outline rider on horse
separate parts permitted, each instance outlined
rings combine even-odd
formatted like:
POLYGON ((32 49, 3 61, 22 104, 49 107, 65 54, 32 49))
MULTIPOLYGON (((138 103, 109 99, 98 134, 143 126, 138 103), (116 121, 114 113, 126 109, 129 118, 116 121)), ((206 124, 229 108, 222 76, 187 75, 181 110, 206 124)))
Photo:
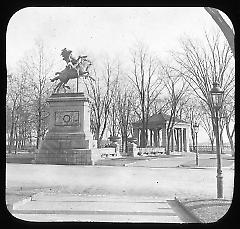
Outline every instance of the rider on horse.
POLYGON ((55 75, 59 75, 50 80, 52 81, 50 82, 54 82, 54 81, 59 79, 61 81, 54 90, 58 91, 62 85, 65 91, 65 87, 70 88, 69 86, 65 85, 68 81, 70 79, 72 79, 77 78, 81 76, 87 78, 85 77, 90 77, 90 79, 94 80, 93 78, 89 76, 89 74, 88 69, 91 64, 91 62, 85 58, 87 58, 87 56, 79 56, 76 60, 72 55, 72 51, 65 48, 64 48, 61 53, 61 55, 66 62, 67 64, 64 70, 60 72, 56 72, 55 75), (87 66, 86 67, 85 63, 88 62, 87 66))

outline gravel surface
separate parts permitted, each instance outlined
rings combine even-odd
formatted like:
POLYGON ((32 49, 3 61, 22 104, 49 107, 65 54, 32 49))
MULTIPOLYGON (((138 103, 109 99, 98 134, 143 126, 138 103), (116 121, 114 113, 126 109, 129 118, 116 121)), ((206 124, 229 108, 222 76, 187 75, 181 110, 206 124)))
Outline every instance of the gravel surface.
POLYGON ((231 203, 231 200, 221 199, 181 199, 177 198, 183 206, 194 215, 202 221, 200 222, 206 223, 210 223, 215 222, 221 219, 227 212, 230 207, 231 203))

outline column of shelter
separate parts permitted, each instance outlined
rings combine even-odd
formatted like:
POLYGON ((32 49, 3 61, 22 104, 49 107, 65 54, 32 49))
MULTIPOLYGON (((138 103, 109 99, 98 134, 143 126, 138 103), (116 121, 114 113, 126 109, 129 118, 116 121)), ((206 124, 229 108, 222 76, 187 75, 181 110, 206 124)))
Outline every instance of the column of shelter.
POLYGON ((179 151, 179 128, 175 128, 175 132, 176 144, 176 150, 179 151))
POLYGON ((141 129, 139 127, 138 132, 138 144, 140 147, 141 135, 141 129))
POLYGON ((161 146, 160 145, 160 131, 159 133, 160 129, 159 127, 157 130, 157 147, 161 146))
POLYGON ((178 151, 181 152, 182 152, 182 130, 181 126, 178 130, 179 134, 178 136, 179 140, 179 144, 178 151))
POLYGON ((178 151, 181 152, 181 143, 182 145, 181 140, 182 140, 181 137, 181 128, 179 128, 178 131, 179 135, 178 133, 179 142, 178 151))
POLYGON ((186 128, 186 150, 188 153, 189 149, 189 135, 190 133, 189 132, 190 128, 186 128))
POLYGON ((176 144, 177 150, 178 152, 182 152, 185 151, 185 147, 186 149, 185 144, 186 140, 185 136, 184 131, 186 128, 180 127, 181 128, 177 128, 175 129, 176 133, 175 131, 176 135, 176 144))
POLYGON ((156 146, 155 145, 155 133, 153 128, 152 130, 152 147, 156 146))
POLYGON ((180 147, 182 153, 184 151, 183 144, 184 146, 183 140, 184 142, 183 135, 183 128, 179 129, 182 131, 180 131, 181 141, 181 146, 180 147))
POLYGON ((182 128, 179 128, 179 151, 182 152, 182 128))
POLYGON ((151 143, 150 145, 152 148, 153 144, 153 132, 152 128, 150 133, 151 137, 151 143))
POLYGON ((149 129, 147 129, 146 131, 147 137, 146 135, 147 142, 147 146, 151 145, 150 144, 150 138, 149 129))
POLYGON ((152 129, 150 129, 150 146, 152 146, 152 129))
POLYGON ((159 131, 159 148, 161 146, 162 138, 162 128, 160 128, 159 131))
POLYGON ((186 153, 187 152, 187 148, 186 135, 186 128, 184 128, 183 131, 183 149, 186 153))
POLYGON ((157 145, 157 130, 158 129, 154 128, 154 145, 152 146, 156 147, 157 145))

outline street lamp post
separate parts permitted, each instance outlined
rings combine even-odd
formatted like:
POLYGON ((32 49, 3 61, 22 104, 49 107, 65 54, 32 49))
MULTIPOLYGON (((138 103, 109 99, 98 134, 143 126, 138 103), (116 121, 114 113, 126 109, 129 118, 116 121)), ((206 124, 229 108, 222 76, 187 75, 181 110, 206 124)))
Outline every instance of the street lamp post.
POLYGON ((213 106, 215 113, 215 128, 216 145, 217 163, 217 198, 223 198, 223 178, 221 162, 221 150, 220 145, 219 126, 219 110, 220 110, 222 106, 223 96, 223 92, 220 88, 218 83, 214 82, 213 85, 213 87, 210 92, 212 100, 213 106))
POLYGON ((197 136, 199 129, 199 125, 196 121, 193 126, 195 135, 195 146, 196 160, 196 165, 199 166, 199 160, 198 147, 197 140, 197 136))

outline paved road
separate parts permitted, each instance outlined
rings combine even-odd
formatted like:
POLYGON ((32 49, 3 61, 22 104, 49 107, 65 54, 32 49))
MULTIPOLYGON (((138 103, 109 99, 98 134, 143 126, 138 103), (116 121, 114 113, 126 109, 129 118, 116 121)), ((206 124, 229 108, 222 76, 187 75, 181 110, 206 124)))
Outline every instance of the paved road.
MULTIPOLYGON (((125 167, 111 166, 76 166, 54 165, 28 164, 6 164, 6 183, 7 189, 16 188, 44 188, 51 187, 52 197, 49 193, 23 206, 23 208, 15 209, 15 216, 26 220, 43 221, 80 221, 141 222, 186 222, 173 203, 174 196, 182 198, 216 198, 216 168, 200 169, 182 168, 178 168, 173 165, 178 162, 173 160, 169 160, 169 167, 160 168, 152 165, 158 161, 150 161, 144 163, 151 163, 144 167, 130 166, 125 167), (40 213, 36 215, 31 212, 35 209, 40 213)), ((223 168, 224 182, 224 197, 228 199, 232 198, 233 187, 234 183, 234 170, 229 168, 223 168)))
MULTIPOLYGON (((196 155, 193 153, 185 153, 182 155, 174 155, 168 156, 164 155, 156 158, 152 158, 148 160, 137 160, 133 162, 128 163, 124 166, 139 167, 162 168, 173 168, 177 167, 181 165, 187 165, 185 166, 195 167, 196 165, 196 155)), ((217 162, 216 161, 216 155, 210 154, 200 154, 199 157, 199 167, 216 167, 217 162)), ((226 155, 222 155, 222 165, 223 167, 232 165, 234 161, 232 160, 228 160, 230 156, 226 155)))
MULTIPOLYGON (((115 195, 123 195, 136 196, 134 195, 164 197, 173 199, 175 195, 178 197, 191 197, 216 198, 216 168, 200 169, 178 168, 155 168, 133 167, 96 166, 71 166, 57 165, 7 164, 6 169, 6 182, 7 188, 16 187, 31 187, 35 188, 42 187, 56 187, 60 190, 68 191, 72 193, 88 194, 115 195)), ((223 168, 224 193, 225 197, 231 199, 234 185, 234 169, 223 168)))
POLYGON ((13 212, 14 216, 23 220, 40 222, 59 221, 71 221, 104 222, 140 222, 163 223, 175 223, 192 222, 185 219, 183 215, 170 206, 168 201, 164 198, 131 196, 123 196, 87 195, 63 193, 43 193, 32 198, 32 201, 14 207, 13 212))

